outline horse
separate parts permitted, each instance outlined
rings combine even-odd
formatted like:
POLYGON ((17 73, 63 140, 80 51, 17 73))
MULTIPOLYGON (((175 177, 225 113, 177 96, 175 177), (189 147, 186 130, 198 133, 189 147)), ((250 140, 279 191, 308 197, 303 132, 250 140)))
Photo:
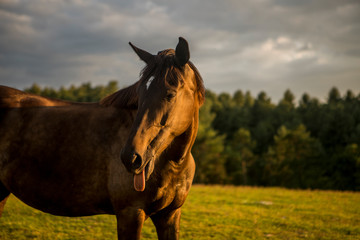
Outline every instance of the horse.
POLYGON ((199 109, 204 102, 205 90, 200 73, 190 60, 189 46, 186 40, 180 36, 176 49, 163 50, 154 55, 129 43, 140 59, 146 63, 137 82, 106 97, 96 103, 77 103, 46 98, 12 89, 4 86, 0 87, 0 215, 9 195, 12 194, 29 206, 54 215, 74 217, 101 214, 116 215, 118 239, 140 239, 143 222, 149 218, 153 221, 159 239, 179 239, 181 208, 185 201, 193 181, 195 164, 191 151, 197 132, 199 120, 199 109))

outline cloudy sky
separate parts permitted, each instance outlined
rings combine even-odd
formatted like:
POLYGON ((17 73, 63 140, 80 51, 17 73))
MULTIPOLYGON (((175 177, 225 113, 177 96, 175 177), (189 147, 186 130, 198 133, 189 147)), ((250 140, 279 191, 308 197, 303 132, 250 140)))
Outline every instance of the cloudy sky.
POLYGON ((166 48, 175 48, 179 35, 184 37, 189 41, 191 52, 191 59, 201 72, 207 88, 216 92, 233 92, 238 89, 245 91, 249 90, 254 96, 263 90, 276 102, 281 99, 285 89, 290 89, 298 100, 305 91, 314 97, 325 99, 331 87, 336 86, 344 94, 347 89, 352 89, 357 95, 360 91, 360 1, 334 0, 191 0, 132 0, 22 0, 0 0, 0 84, 22 89, 31 85, 35 82, 41 85, 54 87, 76 85, 86 82, 96 84, 107 84, 109 80, 118 80, 120 86, 126 86, 137 80, 140 71, 143 65, 128 45, 129 40, 139 47, 154 53, 166 48))

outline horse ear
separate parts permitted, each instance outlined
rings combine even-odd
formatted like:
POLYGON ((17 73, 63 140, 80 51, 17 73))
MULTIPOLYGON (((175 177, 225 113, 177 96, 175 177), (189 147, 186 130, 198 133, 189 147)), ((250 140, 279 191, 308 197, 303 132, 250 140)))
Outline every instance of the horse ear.
POLYGON ((154 55, 151 54, 146 51, 136 47, 137 46, 134 46, 130 41, 129 44, 132 48, 142 61, 143 61, 148 64, 153 60, 154 56, 154 55))
POLYGON ((178 43, 175 51, 176 61, 180 66, 184 66, 189 60, 190 59, 190 55, 189 46, 187 42, 184 38, 180 37, 179 36, 179 41, 178 43))

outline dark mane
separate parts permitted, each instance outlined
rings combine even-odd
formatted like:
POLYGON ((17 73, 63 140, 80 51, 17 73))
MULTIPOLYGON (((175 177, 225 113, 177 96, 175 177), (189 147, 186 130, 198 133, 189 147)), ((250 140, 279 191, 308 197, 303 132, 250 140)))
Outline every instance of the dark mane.
POLYGON ((193 71, 194 72, 197 86, 197 90, 199 101, 200 106, 204 103, 205 99, 205 90, 206 90, 204 85, 203 80, 198 70, 195 66, 190 60, 188 63, 190 67, 193 71))
POLYGON ((100 101, 100 105, 107 106, 112 106, 121 108, 136 109, 137 109, 138 105, 138 99, 137 88, 140 82, 139 81, 134 84, 130 86, 120 90, 104 98, 100 101))
MULTIPOLYGON (((175 53, 174 49, 169 49, 159 52, 158 54, 154 59, 154 61, 152 61, 144 67, 140 74, 140 80, 134 84, 126 88, 120 90, 106 97, 100 101, 100 104, 106 106, 112 106, 124 108, 137 109, 138 100, 138 96, 137 89, 140 84, 148 80, 150 76, 154 76, 157 81, 165 81, 165 83, 175 87, 179 85, 179 80, 182 76, 182 69, 178 67, 174 59, 175 53)), ((205 97, 205 89, 202 78, 199 72, 192 62, 190 61, 187 63, 194 73, 196 81, 199 104, 202 105, 204 101, 205 97)))

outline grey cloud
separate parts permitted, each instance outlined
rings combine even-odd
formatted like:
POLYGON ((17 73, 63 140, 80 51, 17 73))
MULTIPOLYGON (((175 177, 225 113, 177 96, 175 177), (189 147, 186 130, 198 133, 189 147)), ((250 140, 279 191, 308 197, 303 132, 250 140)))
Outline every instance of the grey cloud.
POLYGON ((217 91, 233 91, 239 88, 257 93, 262 90, 266 91, 275 101, 282 97, 282 92, 289 87, 298 97, 307 90, 322 98, 334 84, 340 88, 360 89, 360 81, 353 80, 359 77, 359 70, 355 63, 360 61, 360 47, 358 43, 360 36, 360 2, 353 1, 322 0, 318 1, 252 0, 232 0, 220 1, 210 0, 188 1, 144 0, 124 1, 109 0, 101 1, 69 0, 65 1, 49 1, 40 0, 26 1, 4 0, 0 5, 0 83, 20 88, 26 87, 35 82, 45 85, 59 86, 91 81, 95 83, 105 83, 111 79, 119 79, 121 85, 127 85, 136 80, 143 65, 132 52, 127 43, 131 41, 140 47, 154 53, 162 49, 175 47, 179 35, 188 39, 192 53, 192 60, 199 68, 206 82, 207 88, 217 91), (335 80, 342 77, 341 83, 335 80))

